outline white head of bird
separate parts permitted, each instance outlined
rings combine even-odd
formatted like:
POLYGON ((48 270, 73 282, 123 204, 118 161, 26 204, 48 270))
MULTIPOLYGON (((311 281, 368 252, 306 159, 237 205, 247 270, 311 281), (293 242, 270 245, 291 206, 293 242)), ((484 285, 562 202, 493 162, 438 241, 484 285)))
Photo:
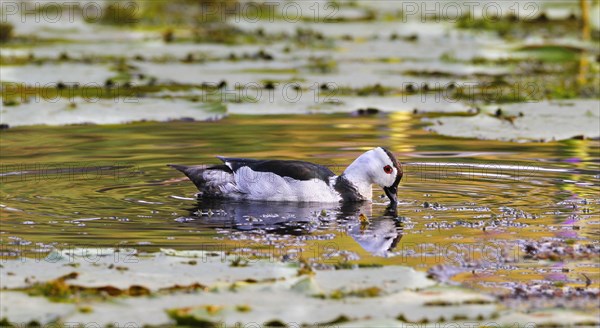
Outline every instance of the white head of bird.
POLYGON ((368 151, 360 156, 344 171, 343 175, 356 186, 361 194, 368 199, 372 199, 372 184, 376 184, 383 188, 386 194, 392 203, 397 203, 397 187, 403 175, 402 167, 391 152, 384 148, 379 147, 368 151))

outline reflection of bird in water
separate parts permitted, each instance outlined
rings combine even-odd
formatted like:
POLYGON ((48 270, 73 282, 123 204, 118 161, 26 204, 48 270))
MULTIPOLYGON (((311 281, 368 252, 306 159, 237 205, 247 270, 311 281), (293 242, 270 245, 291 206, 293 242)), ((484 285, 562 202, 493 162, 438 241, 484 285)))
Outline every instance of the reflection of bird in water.
POLYGON ((402 231, 399 222, 396 218, 395 205, 388 206, 385 216, 374 218, 370 224, 362 230, 358 217, 361 213, 371 217, 372 209, 370 203, 344 203, 340 204, 272 202, 238 201, 211 199, 204 199, 197 206, 190 210, 190 217, 204 225, 217 228, 245 231, 261 230, 268 234, 291 235, 307 235, 334 222, 342 223, 350 226, 348 233, 355 240, 367 251, 377 256, 384 256, 395 247, 402 236, 402 231))
POLYGON ((371 205, 367 203, 348 203, 342 204, 320 203, 267 202, 253 201, 237 201, 213 199, 204 199, 194 208, 189 210, 192 217, 201 217, 201 223, 217 227, 248 231, 253 230, 264 230, 270 233, 300 235, 308 234, 332 221, 339 220, 348 220, 356 217, 361 213, 371 213, 371 205))
POLYGON ((367 227, 357 223, 348 230, 348 234, 364 249, 368 252, 376 256, 387 256, 396 246, 402 237, 402 227, 400 221, 395 218, 384 217, 382 218, 374 219, 367 227))

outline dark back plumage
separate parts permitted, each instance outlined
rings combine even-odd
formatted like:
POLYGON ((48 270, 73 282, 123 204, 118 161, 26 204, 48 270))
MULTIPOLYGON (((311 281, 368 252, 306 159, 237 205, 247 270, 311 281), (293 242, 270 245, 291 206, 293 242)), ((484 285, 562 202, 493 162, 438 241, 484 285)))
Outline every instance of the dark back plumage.
POLYGON ((335 175, 330 169, 324 166, 308 162, 292 160, 262 160, 239 158, 233 158, 217 157, 222 161, 229 166, 235 172, 244 166, 249 168, 256 172, 270 172, 283 177, 289 177, 298 180, 304 181, 314 179, 319 179, 324 181, 329 185, 329 178, 335 175))

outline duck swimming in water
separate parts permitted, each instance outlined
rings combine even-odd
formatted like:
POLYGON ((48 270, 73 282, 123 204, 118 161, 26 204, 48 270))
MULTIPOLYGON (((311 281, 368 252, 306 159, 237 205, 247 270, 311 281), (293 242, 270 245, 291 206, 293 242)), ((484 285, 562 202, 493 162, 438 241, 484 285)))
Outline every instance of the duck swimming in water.
POLYGON ((196 166, 168 165, 182 172, 196 185, 203 198, 217 198, 241 200, 254 200, 300 202, 320 202, 324 203, 372 201, 372 184, 381 186, 393 206, 397 204, 397 188, 403 174, 401 165, 390 151, 380 146, 364 153, 351 163, 341 175, 336 175, 327 167, 309 162, 290 160, 265 160, 218 157, 224 164, 211 166, 201 165, 196 166))

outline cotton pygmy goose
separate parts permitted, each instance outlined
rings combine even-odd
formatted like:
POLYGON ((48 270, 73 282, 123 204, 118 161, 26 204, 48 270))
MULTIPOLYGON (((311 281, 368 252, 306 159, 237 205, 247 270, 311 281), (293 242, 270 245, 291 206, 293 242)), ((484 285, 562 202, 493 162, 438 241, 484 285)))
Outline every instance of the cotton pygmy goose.
POLYGON ((336 175, 327 167, 309 162, 290 160, 265 160, 218 157, 224 164, 207 167, 206 165, 190 166, 168 164, 172 167, 184 173, 198 188, 203 198, 220 198, 240 200, 286 201, 297 202, 349 202, 372 201, 372 184, 381 186, 392 204, 397 204, 397 188, 403 174, 401 165, 390 151, 379 146, 364 153, 351 163, 341 175, 336 175))

